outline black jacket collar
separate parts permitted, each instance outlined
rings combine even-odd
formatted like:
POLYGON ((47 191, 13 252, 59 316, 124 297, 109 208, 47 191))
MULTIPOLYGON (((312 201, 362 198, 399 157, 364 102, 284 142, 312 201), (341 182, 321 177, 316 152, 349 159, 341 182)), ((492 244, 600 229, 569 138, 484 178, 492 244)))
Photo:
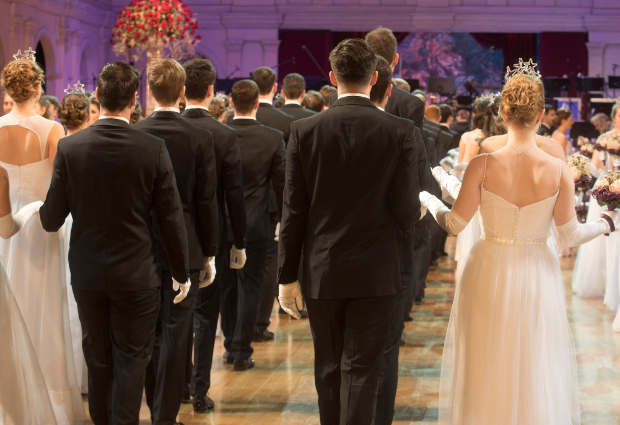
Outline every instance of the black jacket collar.
POLYGON ((364 97, 358 96, 345 96, 347 97, 342 97, 338 99, 333 103, 331 107, 346 106, 352 105, 359 106, 368 106, 376 108, 370 99, 364 97))
POLYGON ((268 108, 275 109, 273 105, 271 104, 264 103, 260 102, 259 104, 259 108, 268 108))
POLYGON ((157 112, 153 112, 149 118, 164 119, 182 119, 182 118, 181 114, 173 111, 155 111, 157 112))
POLYGON ((213 118, 207 110, 200 108, 192 108, 190 109, 185 109, 181 115, 181 116, 185 116, 193 118, 202 117, 206 117, 213 118))
POLYGON ((302 109, 303 108, 302 106, 295 103, 290 103, 282 106, 282 108, 298 108, 302 109))
POLYGON ((260 125, 260 124, 257 120, 245 119, 234 119, 228 124, 239 125, 260 125))
POLYGON ((130 125, 126 122, 122 120, 116 119, 109 119, 103 118, 105 119, 98 119, 92 126, 96 127, 105 126, 110 126, 121 127, 130 128, 130 125))

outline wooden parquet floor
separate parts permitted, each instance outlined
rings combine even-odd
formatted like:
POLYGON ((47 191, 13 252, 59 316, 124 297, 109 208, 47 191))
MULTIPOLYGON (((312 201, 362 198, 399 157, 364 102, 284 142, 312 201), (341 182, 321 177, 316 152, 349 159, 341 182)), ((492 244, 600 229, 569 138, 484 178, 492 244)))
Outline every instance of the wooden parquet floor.
MULTIPOLYGON (((235 372, 221 358, 223 351, 221 340, 216 342, 210 394, 216 404, 215 410, 208 414, 194 414, 191 404, 182 406, 178 420, 186 425, 208 424, 213 425, 319 425, 317 400, 313 375, 313 353, 312 338, 307 320, 296 321, 280 315, 274 310, 271 329, 276 335, 275 341, 255 344, 256 368, 246 372, 235 372)), ((431 270, 428 280, 426 304, 413 307, 414 321, 407 323, 405 330, 407 343, 400 351, 399 386, 394 424, 411 424, 436 423, 438 391, 443 344, 454 294, 454 263, 450 258, 442 258, 438 267, 431 270)), ((580 393, 583 425, 620 425, 620 334, 612 333, 611 326, 615 313, 607 310, 601 300, 583 300, 573 295, 570 286, 574 258, 561 259, 567 293, 568 313, 578 353, 580 393)), ((147 406, 143 401, 140 425, 151 424, 147 406)), ((450 240, 449 248, 454 246, 450 240)))

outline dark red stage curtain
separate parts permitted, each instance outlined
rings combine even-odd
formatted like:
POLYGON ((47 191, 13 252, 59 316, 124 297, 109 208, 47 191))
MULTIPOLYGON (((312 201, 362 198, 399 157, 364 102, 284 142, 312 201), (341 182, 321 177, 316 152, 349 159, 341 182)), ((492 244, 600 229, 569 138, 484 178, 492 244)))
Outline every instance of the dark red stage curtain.
POLYGON ((561 77, 567 74, 571 79, 579 74, 588 76, 588 53, 586 45, 588 41, 588 33, 555 33, 547 32, 540 34, 540 69, 543 76, 561 77))
POLYGON ((305 50, 300 46, 305 45, 315 58, 325 73, 328 74, 330 70, 329 58, 329 54, 333 47, 332 32, 325 30, 289 30, 280 32, 279 63, 283 63, 291 60, 295 57, 295 63, 290 62, 283 64, 280 68, 278 74, 280 82, 288 73, 298 73, 304 76, 322 76, 322 74, 305 50))
POLYGON ((504 61, 504 69, 508 66, 513 66, 521 58, 525 61, 531 59, 536 60, 537 54, 537 35, 528 33, 471 33, 471 35, 478 44, 487 49, 492 46, 496 49, 502 49, 504 61))

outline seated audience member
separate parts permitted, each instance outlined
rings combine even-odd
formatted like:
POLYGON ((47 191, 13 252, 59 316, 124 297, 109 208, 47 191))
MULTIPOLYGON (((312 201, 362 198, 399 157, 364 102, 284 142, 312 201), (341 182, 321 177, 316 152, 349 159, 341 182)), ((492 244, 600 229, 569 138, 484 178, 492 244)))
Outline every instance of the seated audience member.
POLYGON ((14 102, 12 98, 6 92, 4 93, 3 110, 4 114, 9 114, 12 110, 14 106, 14 102))
POLYGON ((90 125, 91 125, 99 119, 100 115, 100 111, 101 107, 99 102, 98 101, 94 95, 90 99, 90 125))
POLYGON ((456 120, 452 124, 450 128, 459 134, 459 138, 462 134, 471 130, 471 113, 466 109, 459 109, 456 114, 456 120))
POLYGON ((316 112, 302 107, 301 101, 302 102, 306 93, 306 84, 304 78, 299 74, 293 73, 287 75, 283 80, 281 93, 285 100, 285 104, 279 110, 294 117, 295 120, 309 117, 315 114, 316 112))
POLYGON ((396 83, 396 86, 409 93, 411 92, 411 88, 408 82, 401 78, 396 78, 392 80, 396 83))
POLYGON ((59 100, 55 96, 49 95, 44 96, 46 97, 50 104, 49 107, 50 118, 48 119, 55 120, 58 115, 59 104, 59 100))
POLYGON ((36 114, 43 117, 43 118, 50 119, 51 115, 50 111, 49 110, 50 103, 45 96, 41 96, 35 105, 34 109, 36 114))
POLYGON ((439 106, 440 112, 441 118, 440 116, 440 121, 439 123, 444 126, 449 128, 451 125, 453 121, 453 111, 452 107, 446 104, 440 104, 439 106))
POLYGON ((302 107, 311 110, 315 112, 321 112, 324 108, 324 101, 323 97, 320 92, 311 90, 306 93, 302 102, 302 107))
POLYGON ((208 109, 211 116, 221 123, 223 121, 225 110, 225 102, 220 98, 213 98, 209 105, 208 109))
POLYGON ((329 85, 324 85, 320 90, 321 95, 323 96, 324 102, 324 110, 329 108, 329 102, 330 98, 333 94, 337 93, 337 89, 333 86, 329 85))
POLYGON ((609 116, 604 113, 598 113, 593 115, 590 121, 594 126, 599 133, 602 134, 610 130, 611 120, 609 116))
POLYGON ((425 113, 425 117, 429 120, 436 123, 439 123, 441 119, 441 112, 438 106, 436 105, 430 105, 426 107, 425 113))
POLYGON ((544 112, 539 129, 538 128, 537 134, 543 136, 547 137, 551 137, 551 136, 555 130, 553 123, 556 115, 556 110, 554 106, 550 104, 545 104, 545 108, 544 112))

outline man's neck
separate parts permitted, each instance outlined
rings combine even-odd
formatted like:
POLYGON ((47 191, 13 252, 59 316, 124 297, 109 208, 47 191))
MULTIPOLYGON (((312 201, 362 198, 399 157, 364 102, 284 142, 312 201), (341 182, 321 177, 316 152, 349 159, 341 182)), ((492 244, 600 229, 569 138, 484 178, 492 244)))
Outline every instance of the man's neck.
POLYGON ((345 86, 339 84, 337 88, 338 92, 338 97, 339 97, 346 94, 361 94, 365 95, 369 97, 372 86, 368 85, 367 87, 353 87, 349 88, 345 86))
POLYGON ((252 118, 256 119, 256 114, 257 110, 255 109, 249 113, 245 114, 242 114, 238 113, 235 109, 234 114, 234 118, 252 118))
POLYGON ((187 105, 190 106, 202 106, 208 108, 213 98, 213 96, 207 97, 201 101, 190 99, 186 99, 187 101, 187 105))
POLYGON ((161 104, 156 101, 155 103, 156 107, 161 108, 174 108, 179 109, 179 107, 180 99, 174 104, 161 104))
POLYGON ((301 103, 303 100, 303 96, 297 99, 293 99, 287 98, 284 95, 285 104, 289 102, 292 102, 301 104, 301 103))
POLYGON ((259 95, 259 100, 263 100, 268 102, 271 104, 273 101, 274 94, 272 93, 270 93, 266 95, 259 95))
POLYGON ((128 120, 130 120, 132 107, 130 107, 123 109, 125 110, 114 112, 110 111, 102 107, 101 110, 100 115, 111 117, 117 117, 124 118, 128 120))

